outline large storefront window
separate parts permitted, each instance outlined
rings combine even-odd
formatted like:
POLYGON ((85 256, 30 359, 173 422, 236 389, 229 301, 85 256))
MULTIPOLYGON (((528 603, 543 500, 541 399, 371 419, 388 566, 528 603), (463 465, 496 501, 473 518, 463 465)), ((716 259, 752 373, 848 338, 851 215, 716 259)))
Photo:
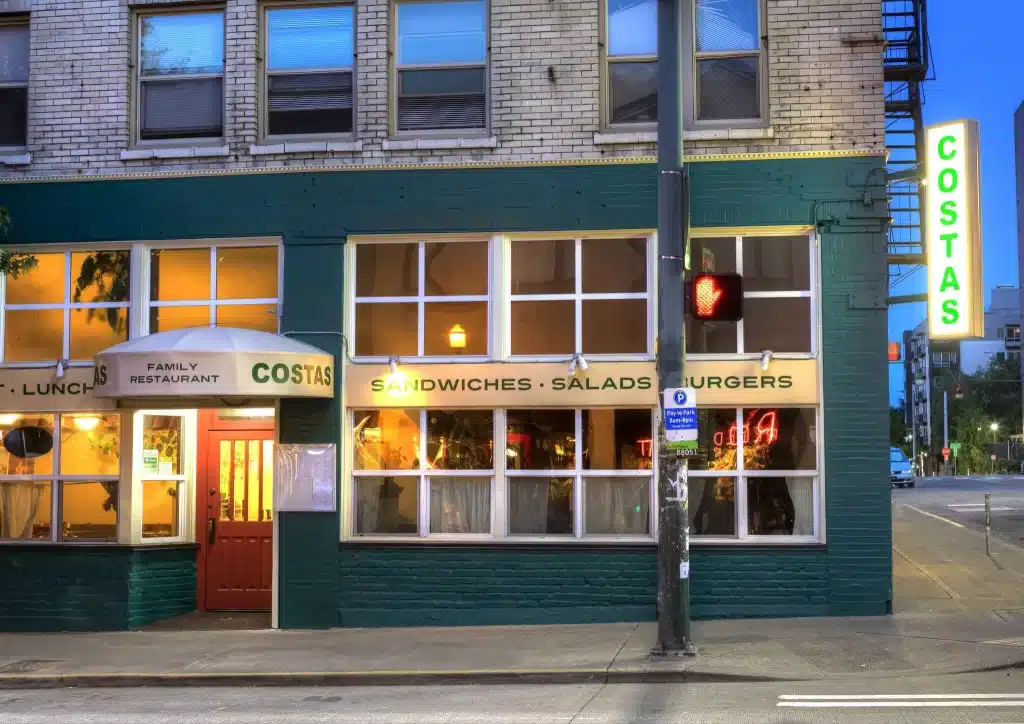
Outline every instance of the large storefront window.
POLYGON ((687 354, 718 354, 759 353, 769 349, 775 354, 809 355, 814 353, 814 313, 813 236, 809 234, 783 236, 734 236, 711 238, 697 237, 690 240, 690 266, 692 270, 742 273, 744 282, 744 318, 738 322, 701 322, 687 316, 687 354))
POLYGON ((818 437, 816 410, 810 408, 761 407, 757 408, 700 409, 698 415, 700 455, 692 460, 689 481, 689 504, 691 533, 695 536, 745 539, 760 536, 812 537, 817 535, 818 437))
POLYGON ((118 489, 120 478, 120 415, 116 413, 66 413, 62 414, 2 413, 0 419, 0 541, 116 541, 118 531, 118 489))
POLYGON ((509 350, 511 355, 529 357, 562 356, 580 353, 587 355, 646 355, 649 351, 649 296, 647 242, 645 238, 610 239, 511 240, 509 350))
POLYGON ((652 411, 646 408, 628 409, 601 408, 534 410, 353 410, 353 530, 357 536, 435 536, 542 537, 629 536, 646 538, 652 535, 652 411), (504 455, 495 455, 495 448, 504 448, 504 455))
POLYGON ((34 254, 35 266, 15 277, 9 276, 5 278, 3 304, 3 361, 7 363, 55 362, 59 360, 90 361, 97 352, 127 339, 130 290, 130 251, 111 250, 106 251, 83 251, 34 254))
POLYGON ((276 245, 247 245, 192 248, 159 248, 149 250, 149 334, 193 327, 230 327, 277 333, 279 326, 279 270, 280 247, 276 245))
POLYGON ((439 241, 402 243, 358 243, 355 255, 355 355, 367 357, 486 357, 489 353, 489 241, 439 241))

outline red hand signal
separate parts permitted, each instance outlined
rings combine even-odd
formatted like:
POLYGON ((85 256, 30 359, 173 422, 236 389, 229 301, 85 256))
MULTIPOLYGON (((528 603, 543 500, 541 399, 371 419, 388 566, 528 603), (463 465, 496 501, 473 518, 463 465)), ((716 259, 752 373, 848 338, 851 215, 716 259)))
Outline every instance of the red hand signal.
POLYGON ((694 291, 694 301, 695 315, 699 318, 709 318, 714 316, 715 309, 719 300, 724 292, 719 286, 715 278, 708 276, 703 276, 696 280, 694 291))

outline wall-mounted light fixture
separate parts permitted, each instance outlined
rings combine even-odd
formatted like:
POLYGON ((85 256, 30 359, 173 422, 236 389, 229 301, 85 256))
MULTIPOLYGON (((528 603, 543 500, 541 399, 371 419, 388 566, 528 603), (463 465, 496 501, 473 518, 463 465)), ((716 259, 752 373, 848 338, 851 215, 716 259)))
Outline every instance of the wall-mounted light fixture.
POLYGON ((762 371, 767 371, 774 354, 771 350, 763 350, 761 354, 761 360, 760 365, 762 371))

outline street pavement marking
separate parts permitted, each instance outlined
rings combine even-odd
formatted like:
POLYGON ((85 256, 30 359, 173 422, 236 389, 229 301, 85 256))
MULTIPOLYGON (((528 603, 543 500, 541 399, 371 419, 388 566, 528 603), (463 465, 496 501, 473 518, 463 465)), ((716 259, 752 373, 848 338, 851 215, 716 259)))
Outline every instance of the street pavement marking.
POLYGON ((780 695, 776 708, 832 708, 926 708, 1003 707, 1024 707, 1024 694, 948 694, 920 695, 909 694, 905 695, 780 695))
POLYGON ((957 522, 949 519, 923 510, 914 506, 906 504, 901 504, 905 507, 924 515, 944 522, 959 528, 966 528, 963 524, 957 522))
MULTIPOLYGON (((971 509, 979 511, 984 509, 984 503, 963 503, 959 504, 948 504, 947 507, 953 509, 971 509)), ((990 512, 1007 512, 1015 509, 1012 508, 1000 506, 990 508, 990 512)))

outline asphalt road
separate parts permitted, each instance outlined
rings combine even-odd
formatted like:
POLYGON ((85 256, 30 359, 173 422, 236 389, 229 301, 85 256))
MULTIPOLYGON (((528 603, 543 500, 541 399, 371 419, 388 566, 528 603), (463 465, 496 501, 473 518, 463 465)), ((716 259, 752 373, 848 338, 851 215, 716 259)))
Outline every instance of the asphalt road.
POLYGON ((991 533, 1009 543, 1024 547, 1024 476, 977 476, 973 477, 933 477, 917 478, 915 488, 895 488, 892 492, 893 503, 908 505, 979 531, 984 531, 985 518, 984 507, 984 496, 986 492, 991 494, 991 533))
POLYGON ((700 722, 710 724, 796 724, 828 722, 866 724, 898 723, 1005 724, 1024 722, 1024 672, 910 679, 777 684, 510 686, 398 687, 321 689, 297 688, 64 690, 0 692, 0 722, 18 724, 152 723, 179 722, 190 724, 385 724, 668 724, 700 722))

